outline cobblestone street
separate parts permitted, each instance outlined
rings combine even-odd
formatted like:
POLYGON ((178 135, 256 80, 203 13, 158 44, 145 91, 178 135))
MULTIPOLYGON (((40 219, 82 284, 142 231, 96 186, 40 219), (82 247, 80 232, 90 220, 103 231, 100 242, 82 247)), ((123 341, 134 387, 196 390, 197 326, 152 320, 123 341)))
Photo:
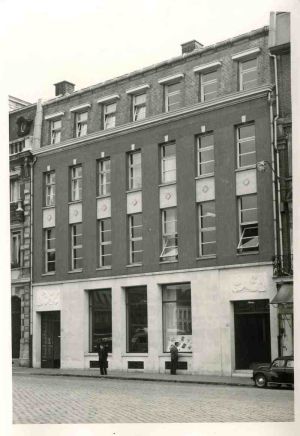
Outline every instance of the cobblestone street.
POLYGON ((95 379, 59 376, 13 375, 13 424, 106 423, 132 423, 237 422, 279 422, 294 421, 294 391, 286 389, 259 389, 252 387, 217 386, 179 383, 151 382, 129 380, 95 379))

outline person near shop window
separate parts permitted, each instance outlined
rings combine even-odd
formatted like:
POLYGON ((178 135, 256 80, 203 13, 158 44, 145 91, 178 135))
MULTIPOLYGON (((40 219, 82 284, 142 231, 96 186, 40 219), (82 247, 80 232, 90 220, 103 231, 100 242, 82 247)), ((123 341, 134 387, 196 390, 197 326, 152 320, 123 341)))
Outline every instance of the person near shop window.
POLYGON ((171 373, 172 375, 176 375, 176 371, 178 362, 178 348, 177 348, 179 344, 178 342, 175 342, 175 344, 172 344, 170 348, 171 358, 171 373))
POLYGON ((98 349, 98 353, 100 370, 100 374, 102 375, 106 375, 107 373, 108 362, 107 360, 108 354, 106 346, 101 342, 100 343, 98 349))

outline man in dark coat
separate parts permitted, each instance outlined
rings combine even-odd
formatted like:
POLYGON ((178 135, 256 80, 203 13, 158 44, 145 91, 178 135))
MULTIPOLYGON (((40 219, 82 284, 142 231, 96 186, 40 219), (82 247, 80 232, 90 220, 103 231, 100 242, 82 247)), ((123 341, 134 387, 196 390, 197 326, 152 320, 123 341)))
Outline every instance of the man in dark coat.
POLYGON ((107 359, 108 355, 107 350, 103 343, 100 343, 98 349, 99 362, 100 370, 100 374, 102 375, 106 375, 107 373, 107 368, 108 364, 107 359))
POLYGON ((176 375, 176 372, 178 360, 178 350, 177 345, 178 347, 178 342, 175 342, 175 344, 172 344, 170 348, 171 358, 171 373, 172 375, 176 375))

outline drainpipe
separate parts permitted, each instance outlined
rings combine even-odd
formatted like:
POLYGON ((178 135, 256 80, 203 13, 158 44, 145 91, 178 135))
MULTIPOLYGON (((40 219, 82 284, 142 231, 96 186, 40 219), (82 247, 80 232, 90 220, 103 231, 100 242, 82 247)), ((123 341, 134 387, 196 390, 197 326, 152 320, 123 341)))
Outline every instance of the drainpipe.
MULTIPOLYGON (((274 171, 271 171, 272 175, 272 195, 273 215, 274 237, 274 246, 275 256, 279 255, 278 254, 277 229, 276 206, 276 192, 275 183, 276 183, 274 171)), ((271 145, 271 160, 272 170, 274 167, 274 134, 273 113, 273 108, 271 96, 271 92, 269 92, 268 95, 268 99, 270 110, 270 123, 271 145)))
POLYGON ((275 83, 276 110, 276 115, 274 118, 273 127, 274 125, 274 150, 276 154, 276 159, 277 173, 276 182, 277 192, 278 214, 279 236, 279 247, 278 254, 281 255, 283 254, 282 228, 282 220, 280 206, 281 208, 281 201, 280 178, 279 155, 277 144, 277 121, 279 117, 279 107, 278 84, 277 58, 277 56, 269 53, 269 56, 273 58, 274 63, 275 83))

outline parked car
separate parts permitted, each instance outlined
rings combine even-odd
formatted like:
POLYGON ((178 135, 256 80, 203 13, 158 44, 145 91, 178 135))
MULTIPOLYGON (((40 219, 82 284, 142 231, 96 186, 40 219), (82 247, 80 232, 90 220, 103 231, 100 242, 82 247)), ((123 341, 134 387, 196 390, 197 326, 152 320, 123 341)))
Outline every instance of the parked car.
POLYGON ((265 388, 268 384, 285 385, 294 385, 294 356, 284 356, 276 358, 271 364, 258 364, 254 367, 252 380, 253 379, 256 386, 260 388, 265 388))

